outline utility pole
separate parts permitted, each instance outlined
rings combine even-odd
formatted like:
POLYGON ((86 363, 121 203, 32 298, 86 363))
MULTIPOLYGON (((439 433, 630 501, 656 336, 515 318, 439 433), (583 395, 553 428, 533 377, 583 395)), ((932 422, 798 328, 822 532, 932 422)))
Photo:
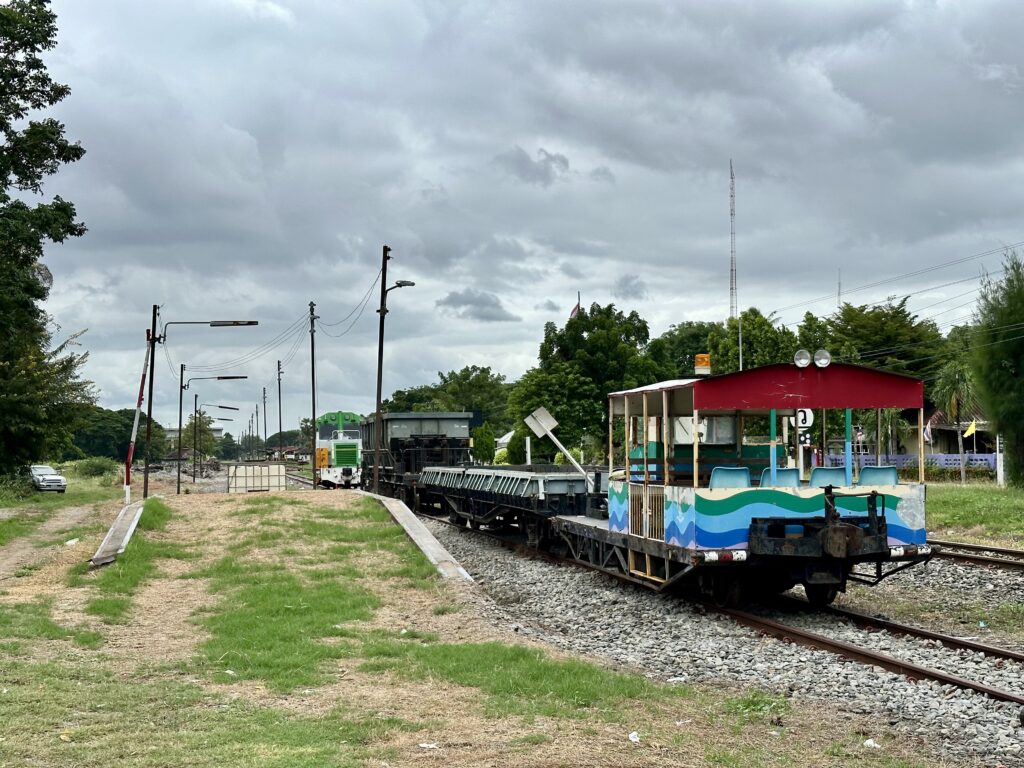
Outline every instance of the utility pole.
POLYGON ((316 377, 315 354, 315 320, 319 318, 315 314, 315 303, 311 301, 309 305, 309 311, 311 355, 311 415, 312 437, 311 463, 313 471, 313 488, 315 489, 317 484, 316 463, 317 432, 316 417, 316 377))
POLYGON ((254 458, 258 459, 258 453, 259 449, 258 445, 259 439, 259 402, 257 402, 256 407, 255 416, 255 420, 256 442, 254 446, 255 454, 254 458))
POLYGON ((148 341, 150 346, 147 409, 146 444, 144 459, 144 470, 143 499, 148 498, 149 478, 149 460, 151 444, 152 424, 153 380, 155 372, 155 346, 158 342, 157 327, 158 305, 154 304, 152 308, 152 321, 148 341))
POLYGON ((382 384, 383 341, 386 312, 387 284, 387 265, 390 258, 390 247, 384 244, 382 255, 380 307, 378 311, 379 317, 378 357, 377 364, 376 401, 374 441, 373 492, 379 494, 379 478, 380 466, 382 419, 381 408, 382 384))
POLYGON ((277 365, 278 405, 279 423, 279 460, 284 461, 283 446, 283 431, 282 420, 281 397, 281 375, 282 371, 281 366, 281 361, 277 360, 277 365))
POLYGON ((267 418, 266 395, 266 388, 264 385, 263 390, 263 403, 264 425, 264 439, 265 443, 264 450, 264 456, 267 453, 266 448, 266 443, 269 439, 269 433, 267 427, 267 418))
POLYGON ((180 366, 179 399, 179 418, 177 442, 176 470, 177 476, 176 489, 176 493, 180 495, 181 489, 181 470, 182 454, 181 450, 182 444, 182 432, 183 428, 182 421, 183 395, 185 384, 184 374, 185 372, 185 365, 183 362, 180 366))
POLYGON ((198 393, 194 393, 194 400, 193 433, 193 476, 192 474, 193 485, 196 481, 196 471, 198 455, 198 393))

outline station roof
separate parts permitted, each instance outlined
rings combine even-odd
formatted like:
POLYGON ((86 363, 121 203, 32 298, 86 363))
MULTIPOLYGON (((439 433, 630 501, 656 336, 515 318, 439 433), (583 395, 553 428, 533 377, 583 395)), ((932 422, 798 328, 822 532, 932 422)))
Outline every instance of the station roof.
POLYGON ((663 397, 669 400, 669 410, 674 415, 685 415, 694 411, 728 413, 738 411, 766 412, 772 409, 786 414, 802 408, 829 409, 921 408, 923 404, 924 383, 916 378, 843 363, 834 363, 822 369, 812 365, 801 369, 794 364, 777 364, 706 378, 672 380, 610 394, 614 414, 622 416, 628 399, 630 414, 641 413, 644 393, 648 394, 648 414, 661 414, 663 397), (656 393, 667 393, 663 396, 650 397, 656 393))

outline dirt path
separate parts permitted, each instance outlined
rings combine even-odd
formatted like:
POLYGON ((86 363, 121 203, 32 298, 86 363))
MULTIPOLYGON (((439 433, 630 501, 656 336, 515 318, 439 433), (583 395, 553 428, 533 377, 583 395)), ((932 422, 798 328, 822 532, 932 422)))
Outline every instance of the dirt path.
POLYGON ((19 537, 0 549, 0 582, 12 578, 19 569, 47 557, 48 550, 37 547, 38 542, 49 538, 80 524, 92 516, 103 515, 104 507, 88 507, 71 507, 56 511, 52 516, 42 523, 30 534, 19 537))

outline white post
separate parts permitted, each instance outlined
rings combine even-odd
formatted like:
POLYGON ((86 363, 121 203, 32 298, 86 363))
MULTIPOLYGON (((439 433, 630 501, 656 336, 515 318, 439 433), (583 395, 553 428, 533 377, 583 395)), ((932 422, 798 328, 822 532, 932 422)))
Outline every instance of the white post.
MULTIPOLYGON (((782 441, 786 455, 786 467, 790 467, 791 465, 789 457, 789 417, 787 417, 782 420, 783 434, 782 441)), ((795 415, 794 418, 794 423, 796 420, 795 415)))
POLYGON ((1003 451, 1004 446, 1001 435, 996 435, 996 467, 997 483, 999 487, 1005 487, 1004 461, 1003 460, 1004 456, 1003 451))
POLYGON ((797 462, 799 477, 802 481, 804 474, 804 447, 801 441, 801 435, 803 431, 798 425, 796 430, 797 436, 796 442, 797 462))
POLYGON ((531 438, 527 435, 525 439, 526 461, 527 466, 532 464, 531 438))

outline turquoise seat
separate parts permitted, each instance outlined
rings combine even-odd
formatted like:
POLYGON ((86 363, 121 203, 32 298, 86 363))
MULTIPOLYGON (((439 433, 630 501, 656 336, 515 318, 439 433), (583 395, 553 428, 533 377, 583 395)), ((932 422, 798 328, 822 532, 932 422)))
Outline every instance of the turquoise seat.
POLYGON ((776 480, 773 486, 771 482, 771 467, 766 467, 762 472, 760 480, 760 487, 785 487, 796 488, 800 487, 800 480, 799 469, 795 468, 776 468, 776 480))
POLYGON ((708 489, 735 488, 751 488, 750 471, 748 467, 728 467, 721 466, 712 468, 708 489))
POLYGON ((844 467, 816 467, 812 470, 809 482, 809 486, 813 488, 822 487, 827 485, 838 486, 846 486, 846 471, 844 467))
POLYGON ((861 469, 858 484, 868 486, 880 486, 897 485, 898 481, 897 468, 894 466, 866 466, 861 469))

